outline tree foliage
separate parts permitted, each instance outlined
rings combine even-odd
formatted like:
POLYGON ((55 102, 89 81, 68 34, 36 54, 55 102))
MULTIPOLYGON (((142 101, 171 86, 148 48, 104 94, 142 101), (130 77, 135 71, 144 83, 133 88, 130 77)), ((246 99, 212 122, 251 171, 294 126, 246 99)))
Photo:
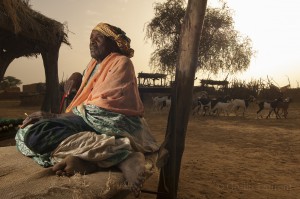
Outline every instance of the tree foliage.
POLYGON ((15 87, 23 83, 22 82, 22 81, 12 76, 8 76, 4 77, 2 81, 0 83, 0 90, 4 90, 8 88, 15 87))
MULTIPOLYGON (((223 2, 221 2, 223 6, 214 8, 210 7, 207 7, 206 14, 201 35, 200 42, 197 72, 199 69, 215 74, 219 72, 226 72, 232 74, 237 72, 246 70, 250 63, 251 58, 253 55, 251 38, 246 37, 242 37, 238 31, 234 29, 234 23, 232 15, 232 10, 223 2)), ((155 3, 154 5, 155 17, 146 25, 146 39, 151 39, 153 44, 156 48, 154 52, 151 54, 150 63, 152 70, 169 74, 174 75, 176 62, 179 45, 179 40, 182 22, 185 14, 186 4, 184 0, 168 0, 164 3, 155 3)))

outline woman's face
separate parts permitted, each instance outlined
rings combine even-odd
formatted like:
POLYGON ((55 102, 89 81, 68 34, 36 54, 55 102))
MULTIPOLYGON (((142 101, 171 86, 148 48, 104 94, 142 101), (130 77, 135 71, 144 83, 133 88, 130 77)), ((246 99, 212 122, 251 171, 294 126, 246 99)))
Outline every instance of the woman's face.
POLYGON ((95 59, 99 62, 101 62, 105 57, 111 53, 111 49, 109 39, 98 31, 93 30, 90 37, 90 51, 91 57, 95 59))

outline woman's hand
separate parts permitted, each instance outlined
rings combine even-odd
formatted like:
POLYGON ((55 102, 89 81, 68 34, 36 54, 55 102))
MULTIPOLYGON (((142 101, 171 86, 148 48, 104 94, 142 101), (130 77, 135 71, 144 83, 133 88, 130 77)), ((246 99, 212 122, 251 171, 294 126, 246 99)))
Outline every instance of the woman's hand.
POLYGON ((47 112, 39 111, 38 111, 36 112, 35 112, 27 116, 20 127, 21 128, 25 128, 27 125, 36 123, 37 122, 41 120, 42 119, 46 119, 55 118, 59 115, 57 114, 47 112))

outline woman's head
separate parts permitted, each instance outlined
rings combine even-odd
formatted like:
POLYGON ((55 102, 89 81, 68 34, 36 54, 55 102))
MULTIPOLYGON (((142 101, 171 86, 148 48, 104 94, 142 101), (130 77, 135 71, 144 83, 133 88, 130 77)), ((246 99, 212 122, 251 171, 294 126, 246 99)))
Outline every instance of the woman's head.
POLYGON ((90 41, 90 52, 92 57, 98 61, 101 61, 108 55, 112 52, 117 52, 129 57, 132 57, 134 53, 134 50, 130 48, 130 40, 126 35, 126 33, 119 28, 116 27, 105 23, 99 23, 93 30, 91 34, 90 41))

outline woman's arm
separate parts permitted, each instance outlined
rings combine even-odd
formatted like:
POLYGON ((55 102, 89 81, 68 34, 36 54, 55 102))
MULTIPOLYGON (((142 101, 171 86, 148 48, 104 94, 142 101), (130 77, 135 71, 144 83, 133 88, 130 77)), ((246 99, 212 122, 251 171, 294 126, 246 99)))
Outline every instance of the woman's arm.
POLYGON ((58 114, 46 112, 41 111, 37 111, 27 116, 24 120, 20 128, 25 128, 27 125, 36 123, 37 122, 43 119, 47 119, 56 118, 65 117, 69 115, 74 115, 72 111, 71 111, 67 113, 58 114))

